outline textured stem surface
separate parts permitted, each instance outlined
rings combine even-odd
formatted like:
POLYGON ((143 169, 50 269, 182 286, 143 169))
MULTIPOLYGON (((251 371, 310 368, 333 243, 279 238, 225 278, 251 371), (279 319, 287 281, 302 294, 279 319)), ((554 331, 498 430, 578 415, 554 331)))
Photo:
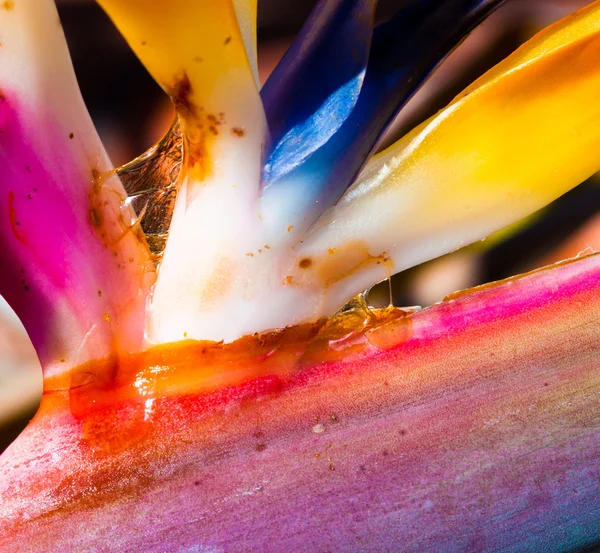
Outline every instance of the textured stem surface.
MULTIPOLYGON (((209 358, 226 375, 238 367, 260 366, 278 355, 285 370, 245 379, 201 393, 157 394, 148 373, 130 384, 141 392, 113 405, 98 403, 97 410, 78 410, 81 399, 106 390, 108 385, 88 383, 88 390, 48 393, 37 419, 0 460, 0 551, 12 551, 16 541, 29 551, 327 551, 386 551, 402 545, 402 551, 570 551, 600 539, 600 481, 599 340, 600 256, 595 255, 447 299, 430 309, 322 343, 319 351, 311 351, 311 341, 288 334, 264 343, 262 355, 245 344, 236 355, 215 357, 213 345, 200 343, 192 356, 177 357, 183 365, 203 367, 209 358)), ((174 360, 172 352, 165 351, 145 361, 157 374, 174 360)))

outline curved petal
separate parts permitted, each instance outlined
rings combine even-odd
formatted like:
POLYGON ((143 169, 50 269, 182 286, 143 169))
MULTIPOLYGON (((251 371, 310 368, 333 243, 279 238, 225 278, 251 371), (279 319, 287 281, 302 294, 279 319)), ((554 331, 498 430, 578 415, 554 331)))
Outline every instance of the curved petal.
POLYGON ((115 177, 80 95, 54 4, 51 0, 40 0, 33 2, 5 3, 0 13, 0 33, 2 40, 0 71, 0 209, 0 291, 25 325, 48 375, 90 359, 123 349, 134 351, 143 345, 146 296, 153 272, 146 245, 136 225, 133 212, 125 202, 126 194, 119 180, 115 177))
MULTIPOLYGON (((236 5, 240 11, 245 3, 226 0, 216 2, 209 0, 180 0, 169 2, 158 0, 99 0, 137 55, 155 79, 170 96, 181 119, 186 148, 185 173, 191 176, 190 188, 200 188, 200 182, 220 178, 226 164, 237 165, 251 154, 260 160, 261 144, 264 140, 264 115, 237 18, 236 5), (246 139, 238 140, 241 133, 246 139)), ((249 178, 243 186, 257 187, 256 179, 249 178)))
POLYGON ((149 332, 152 339, 160 342, 181 339, 191 326, 191 322, 205 306, 216 307, 215 290, 222 291, 222 277, 232 282, 248 252, 263 246, 264 238, 259 236, 260 219, 257 209, 263 148, 266 134, 266 124, 261 101, 248 57, 238 18, 246 32, 249 28, 251 2, 246 4, 232 0, 180 0, 169 2, 158 0, 99 0, 160 86, 170 94, 180 117, 184 141, 182 169, 177 184, 180 190, 174 202, 173 215, 156 285, 152 297, 152 325, 149 332))
POLYGON ((541 208, 600 169, 600 106, 597 100, 600 90, 600 2, 595 3, 546 30, 463 92, 452 104, 373 160, 356 183, 333 209, 327 212, 300 246, 297 260, 311 259, 311 267, 305 270, 296 269, 294 275, 312 286, 329 287, 333 305, 342 303, 348 295, 387 277, 390 271, 396 272, 484 238, 491 233, 541 208))
POLYGON ((263 171, 263 184, 268 185, 304 162, 307 157, 326 143, 348 117, 355 105, 362 86, 369 53, 377 0, 321 0, 314 9, 302 30, 266 82, 261 92, 269 128, 272 147, 263 171))
MULTIPOLYGON (((308 116, 303 121, 303 125, 312 125, 299 136, 310 145, 303 148, 312 155, 308 158, 302 153, 295 165, 289 162, 271 175, 271 186, 265 190, 267 213, 273 212, 287 223, 300 228, 298 218, 309 225, 326 209, 336 202, 356 177, 375 147, 379 138, 396 115, 436 67, 460 42, 470 32, 494 10, 502 4, 504 0, 453 0, 442 2, 435 0, 412 0, 405 4, 391 20, 375 29, 368 59, 366 73, 361 81, 360 94, 356 98, 354 89, 338 88, 337 93, 344 93, 337 103, 350 108, 343 118, 336 116, 335 134, 326 136, 327 140, 317 140, 320 130, 308 116)), ((312 79, 321 82, 333 71, 327 66, 314 63, 308 69, 312 79)), ((301 93, 307 88, 304 83, 294 86, 301 93)), ((323 108, 332 109, 329 105, 323 104, 323 108)), ((321 122, 322 116, 315 120, 321 122)))

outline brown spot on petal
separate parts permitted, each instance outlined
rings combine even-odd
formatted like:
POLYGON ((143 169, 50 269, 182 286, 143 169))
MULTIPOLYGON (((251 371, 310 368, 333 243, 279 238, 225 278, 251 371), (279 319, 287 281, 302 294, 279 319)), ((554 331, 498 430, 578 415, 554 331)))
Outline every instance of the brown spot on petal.
POLYGON ((204 180, 211 170, 211 165, 208 146, 210 142, 218 133, 215 125, 210 125, 208 120, 209 116, 204 115, 204 108, 194 103, 192 84, 186 72, 182 71, 175 78, 172 85, 167 88, 169 94, 180 118, 184 141, 184 152, 185 162, 184 166, 191 175, 192 180, 199 181, 204 180))
POLYGON ((306 265, 305 258, 298 261, 298 267, 302 269, 310 268, 310 278, 313 284, 322 288, 326 288, 360 271, 371 269, 375 265, 380 265, 390 270, 394 267, 392 261, 384 251, 378 255, 371 254, 367 244, 360 240, 350 240, 340 246, 329 249, 322 255, 317 258, 313 258, 311 265, 306 265))
POLYGON ((192 86, 189 77, 185 71, 176 77, 173 87, 168 91, 176 110, 184 116, 193 113, 194 109, 191 102, 192 90, 192 86))
POLYGON ((97 227, 98 229, 102 224, 102 217, 100 212, 95 208, 91 208, 89 211, 90 220, 93 226, 97 227))

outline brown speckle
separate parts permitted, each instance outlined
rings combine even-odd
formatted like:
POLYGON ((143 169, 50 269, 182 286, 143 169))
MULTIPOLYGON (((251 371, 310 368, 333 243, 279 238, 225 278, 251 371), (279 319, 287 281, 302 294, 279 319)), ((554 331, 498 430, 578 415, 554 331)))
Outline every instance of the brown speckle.
POLYGON ((304 258, 300 260, 298 264, 298 267, 302 269, 308 269, 312 264, 312 260, 309 258, 304 258))
POLYGON ((232 133, 236 136, 240 138, 244 137, 245 133, 245 132, 242 128, 238 127, 233 127, 232 129, 232 133))
POLYGON ((186 72, 182 72, 176 79, 175 83, 170 92, 173 103, 177 111, 184 114, 193 112, 193 107, 191 103, 192 88, 190 80, 186 72))
POLYGON ((209 131, 215 136, 219 134, 218 131, 214 125, 210 125, 209 127, 209 131))
POLYGON ((265 450, 267 446, 266 445, 265 443, 259 443, 255 446, 255 450, 258 452, 261 452, 265 450))
POLYGON ((100 290, 97 291, 98 297, 102 297, 102 291, 100 290))
POLYGON ((195 62, 198 63, 199 63, 203 62, 203 58, 199 56, 195 56, 194 59, 195 62))
POLYGON ((27 172, 31 173, 31 169, 29 165, 25 166, 26 173, 27 172))
POLYGON ((194 484, 194 486, 198 486, 200 485, 200 481, 195 481, 194 484))
POLYGON ((101 215, 96 208, 91 208, 89 212, 90 220, 93 226, 98 227, 100 227, 102 223, 102 219, 101 215))
POLYGON ((72 131, 69 135, 69 139, 73 139, 74 138, 74 134, 72 131))
POLYGON ((141 42, 142 47, 143 46, 147 45, 147 41, 143 40, 141 42))
POLYGON ((227 45, 231 42, 232 38, 231 36, 227 36, 224 41, 224 44, 227 45))

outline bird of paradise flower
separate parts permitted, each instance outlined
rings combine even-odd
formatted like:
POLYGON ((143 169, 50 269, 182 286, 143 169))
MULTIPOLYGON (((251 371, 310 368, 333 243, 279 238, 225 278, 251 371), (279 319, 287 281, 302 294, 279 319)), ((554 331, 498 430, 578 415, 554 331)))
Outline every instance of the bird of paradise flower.
POLYGON ((0 291, 25 324, 44 368, 44 399, 34 421, 0 459, 0 551, 34 551, 568 551, 589 547, 600 539, 600 442, 598 350, 600 261, 594 254, 448 297, 439 304, 415 313, 393 308, 372 310, 358 293, 393 273, 474 242, 538 209, 599 170, 600 1, 547 29, 466 89, 449 106, 384 151, 372 157, 382 133, 434 67, 502 1, 410 1, 388 22, 375 26, 376 0, 322 0, 262 90, 257 88, 255 0, 100 1, 147 68, 172 99, 179 115, 168 135, 145 155, 117 170, 110 165, 81 100, 52 0, 15 0, 2 4, 0 64, 0 291))

